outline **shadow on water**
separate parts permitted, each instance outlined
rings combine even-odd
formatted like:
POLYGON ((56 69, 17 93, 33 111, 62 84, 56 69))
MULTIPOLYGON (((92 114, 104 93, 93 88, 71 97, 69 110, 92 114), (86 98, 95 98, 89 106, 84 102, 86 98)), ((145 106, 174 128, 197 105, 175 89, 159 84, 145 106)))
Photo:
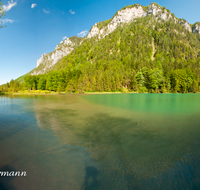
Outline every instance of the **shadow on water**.
MULTIPOLYGON (((190 148, 192 144, 191 140, 197 140, 198 138, 197 133, 189 129, 184 135, 184 127, 178 127, 183 125, 183 123, 175 123, 176 129, 175 127, 172 134, 168 128, 168 123, 170 122, 157 123, 155 127, 151 127, 156 124, 149 121, 137 121, 135 118, 131 119, 120 117, 115 117, 105 113, 100 113, 85 119, 81 126, 76 125, 75 121, 69 125, 60 125, 60 130, 55 131, 57 135, 70 144, 75 145, 83 146, 88 148, 88 151, 95 160, 100 163, 104 163, 106 165, 120 173, 127 173, 127 176, 131 175, 135 173, 143 177, 152 177, 156 174, 161 174, 173 166, 179 161, 187 162, 187 155, 191 153, 192 149, 190 148)), ((61 118, 59 116, 55 119, 59 120, 59 123, 63 123, 61 118)))
POLYGON ((99 183, 97 178, 99 173, 97 169, 95 167, 91 166, 87 166, 86 168, 85 166, 85 177, 83 187, 82 189, 87 190, 94 190, 98 188, 99 187, 99 183))
MULTIPOLYGON (((0 190, 16 190, 16 188, 12 185, 11 181, 16 177, 12 176, 0 176, 0 190)), ((0 169, 1 172, 10 172, 8 173, 13 172, 17 172, 15 168, 12 167, 7 165, 8 166, 5 166, 1 168, 0 169)))
POLYGON ((22 127, 16 126, 16 128, 14 128, 13 122, 12 124, 12 128, 13 126, 12 130, 8 131, 10 132, 6 134, 5 133, 1 135, 0 136, 0 141, 2 141, 6 139, 11 137, 11 136, 15 135, 20 132, 29 127, 26 126, 22 127))
POLYGON ((72 118, 78 115, 77 114, 75 110, 67 109, 49 109, 45 110, 42 110, 38 112, 36 112, 36 117, 37 121, 41 128, 41 126, 44 126, 46 127, 51 126, 49 127, 55 126, 59 126, 59 127, 64 125, 64 126, 70 122, 71 118, 72 118))
POLYGON ((114 117, 106 113, 99 113, 88 117, 81 123, 77 124, 76 122, 79 121, 76 111, 68 109, 48 109, 47 111, 35 113, 38 121, 39 121, 40 127, 47 127, 46 123, 50 123, 50 125, 56 134, 69 144, 87 147, 93 158, 100 163, 110 161, 111 162, 111 167, 115 167, 116 161, 119 168, 126 168, 130 170, 130 164, 135 167, 152 168, 150 164, 153 164, 153 172, 152 170, 146 173, 147 176, 154 175, 155 170, 163 171, 168 168, 169 168, 189 153, 190 153, 191 138, 198 140, 197 134, 188 128, 187 133, 183 134, 183 122, 175 123, 173 124, 177 127, 173 129, 173 133, 171 133, 168 126, 172 127, 167 118, 165 119, 169 122, 162 121, 162 123, 156 123, 150 120, 143 121, 139 121, 135 118, 114 117), (187 135, 192 132, 191 136, 187 135), (135 164, 132 163, 134 159, 135 164))

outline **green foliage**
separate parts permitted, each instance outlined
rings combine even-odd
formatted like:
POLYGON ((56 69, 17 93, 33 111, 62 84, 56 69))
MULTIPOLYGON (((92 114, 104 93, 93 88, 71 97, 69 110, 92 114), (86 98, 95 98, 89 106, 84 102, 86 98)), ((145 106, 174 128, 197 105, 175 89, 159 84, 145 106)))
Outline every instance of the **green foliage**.
POLYGON ((137 7, 142 6, 143 8, 143 6, 137 3, 135 4, 126 6, 119 10, 124 10, 128 8, 133 8, 134 7, 139 8, 137 7))
POLYGON ((136 76, 138 83, 140 91, 146 91, 147 88, 149 92, 158 92, 158 89, 161 89, 163 85, 165 79, 164 79, 162 70, 161 70, 157 68, 153 69, 149 69, 146 67, 143 68, 139 70, 136 76))
POLYGON ((33 75, 34 76, 30 75, 28 75, 24 77, 24 81, 23 86, 25 90, 36 90, 37 88, 37 81, 38 77, 33 75))
POLYGON ((120 90, 124 93, 128 93, 128 89, 124 87, 120 90))
POLYGON ((70 40, 77 45, 79 45, 83 38, 81 37, 73 36, 68 38, 70 39, 70 40))
POLYGON ((171 90, 176 93, 178 92, 182 93, 193 92, 197 92, 198 90, 198 82, 196 74, 195 74, 189 69, 183 70, 185 69, 176 69, 178 70, 171 71, 169 74, 170 79, 171 83, 171 90))
POLYGON ((3 28, 3 22, 1 20, 2 17, 5 16, 5 12, 4 12, 1 0, 0 1, 0 28, 3 28))
POLYGON ((24 77, 28 75, 29 74, 24 74, 26 75, 23 75, 17 78, 16 81, 20 82, 18 83, 23 83, 24 79, 24 77))
POLYGON ((38 81, 37 79, 38 86, 37 84, 38 88, 36 89, 41 90, 45 90, 46 88, 46 76, 44 75, 38 75, 38 81))
POLYGON ((0 86, 0 92, 16 92, 22 89, 23 87, 23 85, 17 81, 11 80, 10 83, 6 83, 6 84, 0 86))
POLYGON ((99 29, 100 30, 108 25, 112 19, 107 19, 109 20, 106 20, 102 22, 98 22, 97 25, 97 26, 99 29))

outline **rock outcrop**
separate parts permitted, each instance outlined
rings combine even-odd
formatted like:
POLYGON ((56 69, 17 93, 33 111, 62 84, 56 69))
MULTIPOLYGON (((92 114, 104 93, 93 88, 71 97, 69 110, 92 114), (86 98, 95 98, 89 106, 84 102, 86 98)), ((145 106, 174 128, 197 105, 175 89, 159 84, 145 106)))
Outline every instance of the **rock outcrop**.
MULTIPOLYGON (((75 44, 76 46, 78 42, 79 44, 79 40, 77 43, 77 41, 73 42, 74 41, 69 39, 71 38, 68 38, 63 41, 59 42, 61 43, 57 45, 53 52, 46 54, 48 53, 44 53, 37 61, 37 63, 36 70, 35 68, 31 73, 32 75, 36 75, 45 73, 47 69, 51 68, 52 67, 61 59, 65 56, 72 52, 74 48, 75 44), (40 69, 37 69, 39 67, 40 65, 40 69)), ((76 38, 77 39, 79 37, 71 37, 72 39, 76 38)))
MULTIPOLYGON (((138 18, 148 16, 149 14, 153 14, 156 18, 160 18, 164 20, 167 20, 171 18, 174 19, 175 22, 178 22, 178 19, 166 9, 153 3, 152 4, 146 7, 144 7, 140 5, 136 5, 130 8, 128 8, 128 7, 123 10, 118 11, 116 14, 116 16, 114 16, 108 25, 100 29, 98 27, 98 23, 95 24, 91 29, 91 30, 87 36, 88 39, 97 35, 99 39, 103 38, 107 35, 114 31, 117 27, 119 25, 122 23, 128 23, 133 21, 137 19, 138 18)), ((190 25, 187 21, 181 20, 179 22, 184 28, 190 32, 192 32, 192 29, 190 25)))
POLYGON ((97 23, 95 23, 94 27, 93 25, 91 31, 88 33, 87 38, 90 38, 97 35, 98 33, 99 35, 99 28, 97 27, 97 23))
POLYGON ((179 21, 179 25, 180 23, 184 28, 190 32, 192 32, 192 29, 189 23, 186 21, 182 19, 179 21))
POLYGON ((59 42, 61 43, 57 45, 53 52, 48 54, 44 53, 37 61, 37 67, 39 67, 39 65, 47 61, 50 62, 51 62, 51 66, 52 66, 60 59, 64 56, 70 53, 73 49, 74 44, 68 37, 66 40, 59 42))
POLYGON ((35 67, 38 67, 42 62, 43 64, 43 62, 48 55, 48 54, 45 53, 43 54, 42 55, 37 61, 37 66, 35 67))
POLYGON ((199 23, 195 23, 192 30, 193 33, 199 33, 200 35, 200 21, 199 23))
POLYGON ((72 47, 75 45, 69 38, 64 41, 61 41, 59 45, 57 45, 55 49, 51 55, 51 56, 48 57, 48 61, 51 62, 51 66, 55 65, 55 63, 64 56, 68 55, 74 48, 72 47))
POLYGON ((93 37, 97 35, 99 35, 99 38, 103 38, 110 33, 115 30, 120 23, 127 23, 139 17, 143 17, 147 14, 143 9, 141 5, 140 6, 131 8, 127 8, 123 10, 118 11, 116 16, 114 16, 110 23, 107 26, 103 27, 100 31, 96 23, 91 30, 87 36, 87 38, 89 38, 93 37))

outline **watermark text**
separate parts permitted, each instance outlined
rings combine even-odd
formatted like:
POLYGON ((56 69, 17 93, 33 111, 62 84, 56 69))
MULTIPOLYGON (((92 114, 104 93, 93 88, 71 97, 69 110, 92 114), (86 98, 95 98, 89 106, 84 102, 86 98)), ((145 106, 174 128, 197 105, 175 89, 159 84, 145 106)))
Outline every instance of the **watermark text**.
POLYGON ((16 177, 14 176, 18 177, 16 176, 20 177, 24 177, 28 175, 27 174, 26 171, 21 171, 23 172, 17 171, 0 171, 0 178, 1 176, 4 177, 16 177))

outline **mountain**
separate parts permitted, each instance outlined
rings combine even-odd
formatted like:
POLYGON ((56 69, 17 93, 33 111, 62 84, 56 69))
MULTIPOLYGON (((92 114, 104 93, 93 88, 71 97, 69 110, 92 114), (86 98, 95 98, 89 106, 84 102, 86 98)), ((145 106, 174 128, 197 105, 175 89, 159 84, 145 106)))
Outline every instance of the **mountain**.
POLYGON ((106 91, 133 90, 145 92, 147 91, 152 92, 164 91, 173 92, 194 92, 198 91, 198 84, 200 76, 200 23, 190 24, 184 19, 179 19, 167 9, 155 3, 153 3, 146 7, 138 4, 127 6, 116 12, 112 19, 97 23, 93 26, 85 38, 72 37, 60 43, 51 54, 43 54, 37 62, 37 67, 24 76, 20 78, 21 81, 24 77, 24 88, 32 89, 34 83, 34 88, 58 91, 63 90, 76 92, 89 91, 106 91))
MULTIPOLYGON (((118 26, 124 23, 126 23, 135 22, 138 18, 145 17, 146 17, 152 14, 153 15, 158 19, 162 19, 165 21, 169 21, 170 19, 174 20, 175 23, 178 23, 190 32, 196 33, 200 33, 200 22, 195 23, 193 26, 183 19, 180 19, 176 18, 174 14, 170 13, 170 11, 164 7, 162 7, 155 3, 153 3, 146 7, 138 4, 127 6, 116 12, 112 19, 97 23, 93 26, 87 36, 84 40, 97 36, 98 36, 98 40, 103 38, 114 31, 118 26)), ((58 44, 53 52, 46 54, 46 53, 41 56, 37 61, 37 65, 35 69, 30 73, 33 75, 43 74, 51 70, 51 69, 60 59, 69 54, 74 50, 74 46, 80 45, 80 44, 83 39, 83 38, 78 37, 74 36, 72 37, 65 39, 67 40, 62 41, 58 44)))

